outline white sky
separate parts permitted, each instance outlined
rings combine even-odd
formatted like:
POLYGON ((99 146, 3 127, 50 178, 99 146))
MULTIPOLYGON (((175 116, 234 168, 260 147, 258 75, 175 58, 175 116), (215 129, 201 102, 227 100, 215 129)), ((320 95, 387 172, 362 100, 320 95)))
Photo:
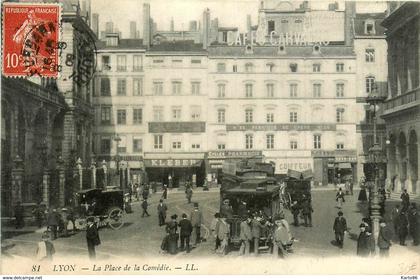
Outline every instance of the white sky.
MULTIPOLYGON (((151 7, 151 16, 158 25, 158 30, 169 30, 171 17, 174 19, 175 26, 175 30, 187 30, 189 26, 189 21, 194 20, 200 21, 202 17, 202 13, 205 8, 210 8, 212 20, 216 17, 219 19, 219 26, 229 26, 239 27, 240 30, 245 30, 246 22, 246 15, 251 13, 253 26, 257 24, 257 15, 259 4, 259 0, 117 0, 92 0, 92 13, 99 13, 99 31, 105 30, 105 22, 113 21, 115 28, 122 32, 122 37, 126 39, 129 35, 129 21, 137 21, 137 28, 142 35, 142 17, 143 3, 148 2, 151 7)), ((386 8, 386 3, 383 1, 359 1, 357 5, 357 12, 383 12, 386 8)), ((312 9, 328 9, 328 4, 336 1, 332 0, 330 1, 310 1, 310 5, 312 9)), ((302 1, 292 1, 297 8, 302 1)), ((338 0, 341 9, 344 5, 342 0, 338 0)))

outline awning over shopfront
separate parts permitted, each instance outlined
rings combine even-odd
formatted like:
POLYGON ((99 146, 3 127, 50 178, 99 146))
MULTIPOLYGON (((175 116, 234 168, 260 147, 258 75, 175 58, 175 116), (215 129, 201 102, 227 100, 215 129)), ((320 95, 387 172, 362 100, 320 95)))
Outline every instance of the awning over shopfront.
POLYGON ((338 163, 338 168, 341 169, 350 169, 352 168, 351 163, 338 163))
POLYGON ((146 168, 181 168, 200 167, 202 164, 203 160, 199 159, 145 159, 144 162, 146 168))

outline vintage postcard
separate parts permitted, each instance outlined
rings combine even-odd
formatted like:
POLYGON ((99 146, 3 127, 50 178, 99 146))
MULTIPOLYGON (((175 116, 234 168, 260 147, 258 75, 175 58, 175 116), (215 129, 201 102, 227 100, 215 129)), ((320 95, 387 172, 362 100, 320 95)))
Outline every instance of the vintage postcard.
POLYGON ((214 0, 15 0, 2 2, 1 153, 1 273, 11 278, 23 275, 37 279, 44 275, 214 275, 218 274, 241 275, 398 275, 399 279, 414 280, 420 272, 420 1, 341 1, 214 0))

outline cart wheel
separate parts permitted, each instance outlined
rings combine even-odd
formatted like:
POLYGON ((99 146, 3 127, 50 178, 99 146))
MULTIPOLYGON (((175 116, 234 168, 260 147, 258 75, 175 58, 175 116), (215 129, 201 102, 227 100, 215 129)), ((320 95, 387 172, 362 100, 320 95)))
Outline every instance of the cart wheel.
POLYGON ((124 225, 123 216, 123 211, 121 208, 115 207, 113 207, 109 209, 108 214, 108 224, 111 228, 115 230, 119 229, 124 225))

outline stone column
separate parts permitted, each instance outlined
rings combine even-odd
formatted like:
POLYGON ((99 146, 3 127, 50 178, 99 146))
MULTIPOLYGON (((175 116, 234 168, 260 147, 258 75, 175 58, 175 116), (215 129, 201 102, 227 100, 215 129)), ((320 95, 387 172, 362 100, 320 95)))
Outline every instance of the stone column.
MULTIPOLYGON (((43 173, 43 184, 42 182, 43 190, 43 204, 45 204, 47 208, 50 207, 50 194, 49 190, 50 180, 50 173, 48 170, 44 170, 43 173)), ((59 206, 57 205, 56 205, 54 206, 59 206)))
POLYGON ((76 168, 79 179, 78 183, 78 187, 81 191, 83 188, 83 177, 82 177, 83 175, 82 162, 80 158, 78 158, 78 160, 76 162, 76 168))
POLYGON ((11 201, 10 205, 12 206, 16 205, 16 202, 22 202, 22 187, 24 171, 24 161, 17 155, 14 160, 14 165, 12 171, 12 184, 11 197, 11 201))
POLYGON ((395 181, 396 187, 396 192, 402 192, 402 187, 403 185, 401 180, 402 176, 401 177, 402 171, 402 166, 401 155, 398 147, 396 150, 396 157, 395 159, 396 163, 395 168, 396 166, 396 173, 397 177, 395 181))
POLYGON ((102 161, 102 166, 104 177, 104 188, 106 188, 107 184, 107 166, 105 160, 102 161))
POLYGON ((97 187, 96 180, 96 163, 94 159, 92 159, 91 168, 91 175, 92 177, 91 182, 92 186, 90 187, 95 188, 97 187))
POLYGON ((60 155, 57 160, 57 167, 59 174, 59 205, 61 206, 65 206, 65 174, 64 161, 60 155))

